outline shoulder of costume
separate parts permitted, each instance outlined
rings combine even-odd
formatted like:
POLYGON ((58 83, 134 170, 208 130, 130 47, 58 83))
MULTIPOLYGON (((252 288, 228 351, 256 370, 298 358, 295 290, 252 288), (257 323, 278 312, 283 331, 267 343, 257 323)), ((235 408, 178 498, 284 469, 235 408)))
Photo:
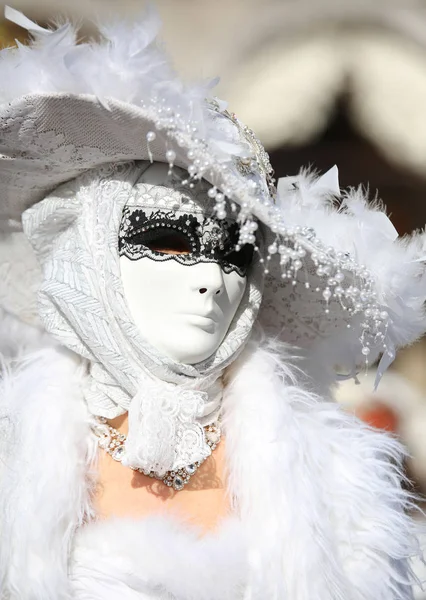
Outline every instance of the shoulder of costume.
MULTIPOLYGON (((411 585, 415 580, 407 558, 419 554, 417 527, 411 515, 414 505, 414 496, 404 489, 403 461, 407 453, 401 444, 389 435, 370 428, 328 398, 313 392, 299 359, 292 348, 270 340, 257 341, 250 343, 241 359, 229 369, 224 401, 224 419, 227 444, 233 452, 229 455, 230 493, 239 499, 242 515, 250 515, 247 530, 259 544, 270 544, 268 558, 281 551, 285 561, 290 559, 291 540, 303 540, 303 557, 297 543, 293 541, 297 564, 301 560, 307 573, 315 573, 317 598, 332 586, 336 591, 336 597, 350 597, 354 594, 369 600, 380 598, 404 599, 410 597, 411 585), (250 521, 257 524, 251 529, 250 521)), ((299 575, 286 571, 286 588, 296 594, 300 584, 299 575)))
MULTIPOLYGON (((44 339, 24 325, 15 322, 8 325, 8 332, 14 335, 19 331, 21 346, 15 339, 7 346, 2 338, 3 361, 0 385, 0 586, 3 591, 15 589, 21 598, 30 597, 36 584, 43 590, 60 590, 60 581, 66 580, 68 553, 74 530, 90 514, 89 483, 90 476, 87 470, 92 458, 89 435, 87 411, 81 393, 81 381, 84 376, 79 359, 70 352, 44 339)), ((4 335, 6 319, 2 319, 1 326, 4 335)))

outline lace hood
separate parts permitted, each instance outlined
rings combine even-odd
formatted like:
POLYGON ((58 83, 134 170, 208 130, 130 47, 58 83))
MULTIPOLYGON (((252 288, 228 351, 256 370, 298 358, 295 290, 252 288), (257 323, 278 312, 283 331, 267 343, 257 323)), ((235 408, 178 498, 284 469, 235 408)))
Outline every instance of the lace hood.
MULTIPOLYGON (((204 439, 203 426, 217 418, 222 392, 221 376, 224 370, 240 353, 248 339, 260 305, 263 274, 258 258, 252 263, 245 292, 227 334, 218 349, 207 360, 195 365, 180 364, 162 355, 145 341, 135 325, 126 301, 121 279, 118 248, 120 224, 124 206, 138 202, 138 197, 147 195, 161 207, 170 195, 160 198, 161 187, 136 183, 151 164, 142 162, 108 166, 86 174, 62 186, 23 214, 24 229, 42 265, 43 281, 40 291, 39 313, 46 328, 55 338, 88 360, 90 376, 84 390, 85 397, 92 414, 112 418, 129 411, 128 449, 138 446, 128 454, 140 456, 138 463, 157 471, 176 469, 206 457, 211 452, 204 439)), ((189 189, 184 192, 172 191, 172 197, 197 202, 196 195, 189 189)), ((172 180, 165 184, 173 187, 172 180)))

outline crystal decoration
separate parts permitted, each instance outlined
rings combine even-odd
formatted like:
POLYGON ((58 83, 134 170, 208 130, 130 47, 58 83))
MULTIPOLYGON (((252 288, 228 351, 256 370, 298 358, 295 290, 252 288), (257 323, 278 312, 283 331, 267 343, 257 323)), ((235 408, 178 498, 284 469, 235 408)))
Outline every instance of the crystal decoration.
POLYGON ((111 455, 114 460, 121 462, 122 459, 124 455, 124 446, 118 446, 112 453, 111 455))
POLYGON ((177 474, 173 480, 173 488, 178 491, 183 489, 183 488, 185 484, 184 480, 178 475, 177 474))
MULTIPOLYGON (((96 419, 92 424, 92 430, 98 439, 98 443, 99 447, 105 450, 116 461, 121 462, 125 453, 125 448, 126 436, 109 425, 104 417, 96 417, 96 419), (108 438, 108 443, 104 442, 108 438)), ((177 491, 182 490, 196 472, 205 459, 196 463, 192 463, 176 471, 168 471, 164 475, 160 475, 152 471, 148 471, 136 468, 133 469, 145 475, 158 480, 177 491)), ((212 452, 216 448, 221 438, 221 430, 218 423, 214 423, 204 427, 206 442, 212 452)))
POLYGON ((195 464, 191 464, 187 466, 186 465, 185 469, 188 474, 188 475, 192 475, 196 472, 197 468, 195 464))

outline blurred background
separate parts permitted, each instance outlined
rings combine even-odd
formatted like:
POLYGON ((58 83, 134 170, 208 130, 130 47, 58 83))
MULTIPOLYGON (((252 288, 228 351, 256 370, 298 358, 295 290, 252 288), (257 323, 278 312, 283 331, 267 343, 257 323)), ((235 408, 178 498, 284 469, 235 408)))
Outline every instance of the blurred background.
MULTIPOLYGON (((338 163, 341 186, 368 186, 372 198, 381 197, 400 235, 424 227, 426 220, 426 0, 188 0, 157 0, 156 4, 164 23, 164 41, 174 57, 177 69, 188 78, 221 76, 216 94, 227 99, 232 110, 257 133, 269 152, 277 177, 296 174, 301 166, 311 166, 323 171, 338 163)), ((422 340, 401 353, 382 381, 377 393, 372 393, 374 375, 360 376, 360 386, 351 381, 344 383, 336 398, 348 408, 375 426, 385 428, 401 436, 413 458, 407 459, 407 473, 418 491, 426 494, 426 341, 422 340)), ((9 4, 44 26, 54 18, 65 16, 80 22, 82 39, 96 35, 95 19, 119 13, 127 18, 144 10, 144 0, 10 0, 9 4)), ((12 45, 15 39, 25 41, 25 31, 0 18, 0 46, 12 45)), ((426 595, 418 590, 417 598, 426 599, 426 595)))

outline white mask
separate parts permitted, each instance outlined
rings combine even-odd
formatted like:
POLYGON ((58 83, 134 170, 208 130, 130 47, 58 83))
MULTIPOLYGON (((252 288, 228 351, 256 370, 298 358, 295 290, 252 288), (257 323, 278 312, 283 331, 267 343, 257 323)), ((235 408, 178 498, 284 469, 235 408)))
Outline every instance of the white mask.
MULTIPOLYGON (((138 185, 144 184, 145 194, 138 194, 137 204, 128 204, 124 210, 120 232, 120 266, 125 296, 135 323, 145 340, 164 355, 180 363, 195 364, 205 360, 215 352, 224 339, 245 291, 246 283, 246 271, 252 254, 246 249, 235 253, 238 227, 234 221, 218 222, 212 214, 205 187, 201 185, 195 201, 182 191, 172 189, 166 165, 158 164, 146 172, 138 185)), ((179 187, 175 178, 172 187, 179 187)))
POLYGON ((160 262, 144 257, 136 261, 129 260, 126 256, 120 256, 120 265, 125 296, 135 323, 145 340, 164 355, 180 363, 195 364, 211 356, 220 345, 226 334, 242 298, 246 285, 246 279, 235 272, 225 273, 218 263, 201 263, 190 266, 184 265, 172 260, 160 262))

